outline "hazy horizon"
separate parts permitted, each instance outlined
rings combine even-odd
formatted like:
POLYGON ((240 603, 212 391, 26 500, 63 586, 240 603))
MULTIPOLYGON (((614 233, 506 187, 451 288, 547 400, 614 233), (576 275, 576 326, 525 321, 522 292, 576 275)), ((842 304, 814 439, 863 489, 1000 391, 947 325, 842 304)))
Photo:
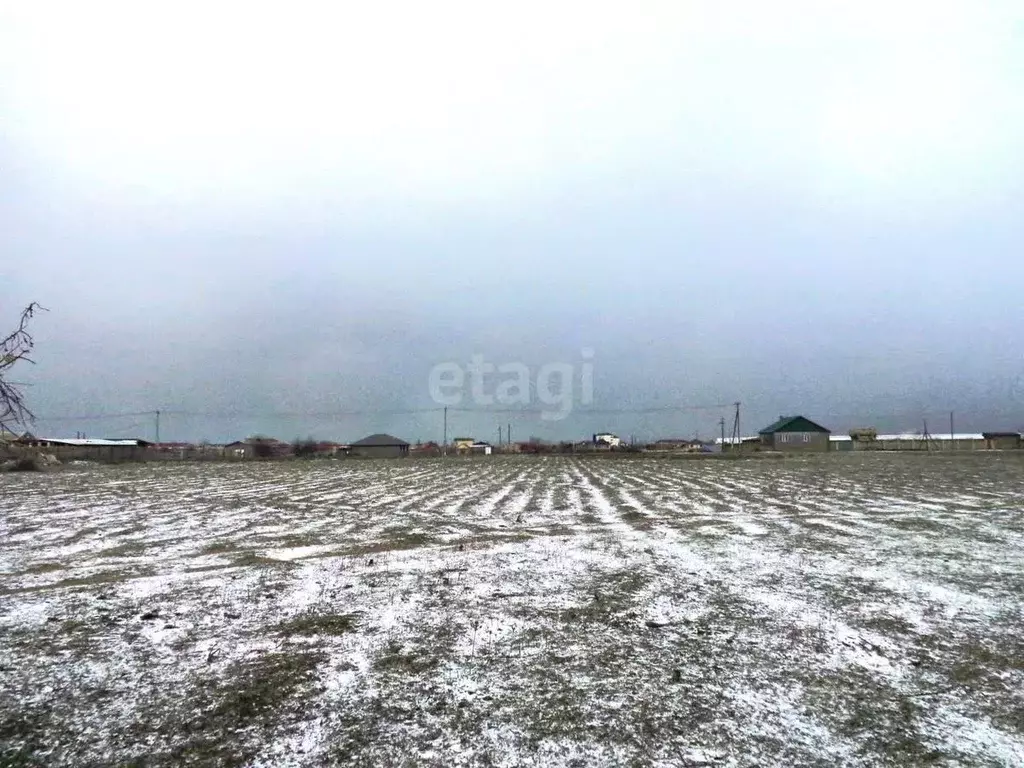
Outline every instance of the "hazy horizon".
POLYGON ((849 6, 789 0, 780 3, 651 2, 641 12, 623 3, 524 3, 500 11, 476 3, 282 4, 268 10, 232 3, 182 3, 162 12, 125 2, 0 4, 0 333, 31 300, 49 309, 34 320, 37 365, 14 369, 39 420, 34 434, 152 437, 159 408, 162 439, 228 441, 256 433, 350 441, 376 431, 424 441, 442 438, 441 408, 428 391, 431 368, 481 355, 496 364, 580 366, 582 349, 593 349, 593 400, 561 419, 450 411, 448 431, 494 441, 509 421, 515 438, 579 439, 602 429, 637 438, 716 436, 732 402, 742 402, 742 432, 752 435, 782 414, 803 414, 841 434, 855 427, 942 432, 954 410, 957 432, 1024 428, 1021 313, 1024 150, 1024 11, 1012 2, 865 2, 849 6), (144 413, 106 420, 62 417, 144 413))

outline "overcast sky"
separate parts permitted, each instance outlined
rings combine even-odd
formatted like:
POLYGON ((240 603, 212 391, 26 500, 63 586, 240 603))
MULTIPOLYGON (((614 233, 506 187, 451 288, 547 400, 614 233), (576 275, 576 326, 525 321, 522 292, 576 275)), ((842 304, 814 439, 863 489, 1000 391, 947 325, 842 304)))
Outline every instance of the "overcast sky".
MULTIPOLYGON (((482 355, 495 364, 524 363, 534 380, 545 363, 572 365, 578 392, 583 348, 593 349, 593 401, 558 421, 531 414, 449 414, 449 431, 497 439, 497 425, 513 422, 514 436, 581 437, 605 429, 642 438, 716 433, 724 408, 689 408, 743 401, 743 432, 754 432, 782 413, 803 413, 839 431, 870 424, 885 430, 948 427, 948 411, 957 411, 957 429, 1024 428, 1024 258, 1024 6, 1017 2, 882 1, 468 2, 222 3, 0 2, 0 319, 13 323, 21 306, 36 300, 51 310, 36 319, 37 366, 21 370, 42 433, 153 437, 150 416, 84 421, 56 417, 163 411, 161 438, 228 440, 256 431, 347 440, 383 430, 411 439, 441 439, 442 420, 427 383, 432 366, 482 355), (643 414, 611 412, 676 406, 681 410, 643 414)), ((463 406, 475 407, 467 381, 463 406)))

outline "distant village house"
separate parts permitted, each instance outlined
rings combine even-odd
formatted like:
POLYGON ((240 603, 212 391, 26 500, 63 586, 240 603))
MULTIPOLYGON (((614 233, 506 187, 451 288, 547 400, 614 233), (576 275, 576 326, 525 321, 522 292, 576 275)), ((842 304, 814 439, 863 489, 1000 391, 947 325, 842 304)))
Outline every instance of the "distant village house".
POLYGON ((622 444, 622 440, 617 436, 611 433, 595 433, 592 438, 593 445, 598 448, 619 448, 622 444))
POLYGON ((52 454, 61 461, 84 460, 111 462, 140 461, 146 458, 146 450, 152 444, 148 441, 137 439, 62 438, 39 438, 27 433, 13 442, 16 446, 27 449, 35 449, 52 454))
POLYGON ((775 422, 759 432, 760 444, 763 449, 779 451, 817 451, 824 452, 830 450, 830 430, 802 416, 782 416, 775 422))
POLYGON ((410 444, 402 439, 387 434, 380 433, 374 434, 355 442, 351 446, 351 455, 364 458, 399 458, 408 456, 410 444))

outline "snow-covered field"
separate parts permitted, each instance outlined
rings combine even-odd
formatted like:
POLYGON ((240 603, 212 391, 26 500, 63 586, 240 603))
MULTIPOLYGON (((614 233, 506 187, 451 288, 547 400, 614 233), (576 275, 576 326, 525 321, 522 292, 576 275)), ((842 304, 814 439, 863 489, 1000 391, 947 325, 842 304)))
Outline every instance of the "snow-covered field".
POLYGON ((0 475, 0 765, 651 765, 1024 765, 1024 459, 1006 454, 969 456, 838 455, 769 461, 537 458, 84 467, 55 473, 0 475))

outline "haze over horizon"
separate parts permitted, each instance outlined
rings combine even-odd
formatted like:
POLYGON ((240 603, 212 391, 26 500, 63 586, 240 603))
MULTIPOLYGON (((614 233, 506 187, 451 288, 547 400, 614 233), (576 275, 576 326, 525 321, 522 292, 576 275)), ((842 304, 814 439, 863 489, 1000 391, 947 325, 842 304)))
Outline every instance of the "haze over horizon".
POLYGON ((690 408, 741 401, 747 435, 784 414, 802 413, 840 433, 857 426, 943 432, 954 410, 957 430, 1024 429, 1024 357, 1021 316, 1024 154, 1024 7, 1012 2, 660 2, 525 2, 499 9, 471 2, 289 3, 258 9, 243 3, 181 2, 162 10, 130 2, 0 2, 0 333, 31 300, 50 309, 34 320, 36 366, 19 367, 40 434, 151 437, 158 408, 163 439, 226 441, 254 433, 350 440, 383 430, 411 440, 441 439, 441 416, 427 386, 432 367, 481 355, 496 364, 581 366, 582 349, 593 349, 593 400, 562 420, 451 411, 448 431, 491 440, 511 420, 515 437, 580 438, 603 429, 642 439, 716 434, 726 408, 690 408), (142 414, 109 419, 59 419, 100 414, 142 414))

